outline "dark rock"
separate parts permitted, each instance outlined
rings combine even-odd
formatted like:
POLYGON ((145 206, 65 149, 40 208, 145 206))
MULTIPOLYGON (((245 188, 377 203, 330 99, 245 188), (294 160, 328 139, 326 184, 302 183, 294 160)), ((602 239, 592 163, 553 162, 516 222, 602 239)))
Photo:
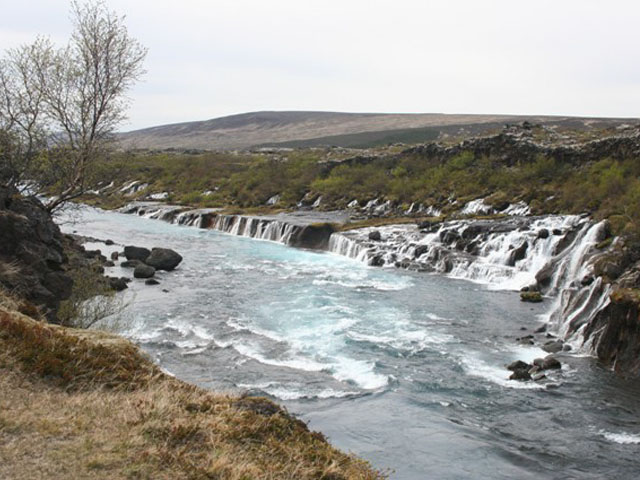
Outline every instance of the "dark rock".
POLYGON ((119 277, 121 278, 113 277, 108 277, 109 284, 112 289, 116 291, 122 291, 128 288, 127 284, 129 279, 125 277, 119 277))
POLYGON ((572 350, 572 346, 568 344, 564 344, 563 347, 562 351, 567 352, 572 350))
POLYGON ((542 370, 559 369, 561 369, 561 362, 551 355, 549 355, 543 359, 542 363, 540 366, 542 370))
POLYGON ((153 278, 150 278, 145 281, 145 285, 151 285, 149 286, 156 285, 160 284, 161 283, 157 280, 153 278))
POLYGON ((520 360, 516 360, 507 366, 507 369, 513 371, 527 369, 527 370, 531 368, 531 365, 530 365, 525 362, 520 360))
POLYGON ((551 340, 553 341, 546 342, 541 348, 545 351, 549 353, 556 353, 562 351, 564 343, 562 340, 551 340))
MULTIPOLYGON (((73 241, 63 236, 40 201, 34 197, 27 198, 19 196, 18 191, 0 184, 0 262, 13 265, 13 268, 0 275, 0 286, 21 296, 30 303, 41 308, 49 321, 56 322, 59 303, 69 297, 74 282, 65 272, 68 259, 62 246, 73 241)), ((80 248, 76 247, 81 255, 80 248)))
POLYGON ((144 265, 144 262, 137 260, 127 260, 123 262, 121 262, 120 266, 124 268, 135 268, 139 266, 144 265))
POLYGON ((472 255, 476 255, 476 257, 479 253, 480 247, 480 242, 476 241, 473 241, 466 245, 465 250, 466 252, 472 255))
POLYGON ((547 326, 546 324, 541 326, 535 330, 534 329, 534 333, 542 333, 546 332, 547 328, 547 326))
POLYGON ((423 254, 428 252, 430 248, 428 245, 419 245, 415 248, 414 252, 414 256, 415 258, 419 258, 423 254))
POLYGON ((372 257, 369 264, 372 266, 381 267, 379 266, 384 266, 385 262, 385 261, 382 255, 377 255, 373 257, 372 257))
POLYGON ((542 287, 546 287, 550 285, 552 279, 555 271, 554 265, 552 262, 548 262, 544 267, 537 272, 535 277, 538 285, 542 287))
POLYGON ((534 339, 533 335, 527 335, 522 337, 516 338, 516 340, 519 344, 526 345, 533 345, 534 343, 534 339))
POLYGON ((525 258, 528 248, 529 244, 525 241, 517 248, 511 251, 507 264, 510 266, 514 266, 516 262, 521 260, 525 258))
POLYGON ((510 375, 509 379, 511 380, 526 381, 531 380, 531 376, 527 370, 516 370, 510 375))
POLYGON ((329 223, 318 223, 309 225, 296 229, 289 240, 289 245, 295 247, 321 250, 327 249, 330 236, 335 232, 335 228, 333 224, 329 223))
POLYGON ((574 228, 566 233, 563 238, 561 238, 554 249, 553 255, 557 255, 563 251, 572 244, 576 237, 578 232, 578 228, 574 228))
POLYGON ((182 260, 182 256, 173 250, 162 248, 153 248, 145 263, 150 266, 158 270, 172 271, 177 267, 182 260))
POLYGON ((119 258, 119 253, 116 251, 115 251, 111 253, 110 257, 112 261, 117 261, 119 258))
POLYGON ((137 260, 143 262, 145 262, 152 252, 146 248, 142 247, 130 246, 125 246, 124 250, 124 254, 127 260, 137 260))
POLYGON ((445 230, 440 233, 439 237, 441 242, 446 245, 449 245, 457 241, 461 238, 459 233, 457 231, 453 230, 445 230))
POLYGON ((104 264, 105 267, 114 267, 115 265, 116 264, 112 261, 106 261, 104 264))
POLYGON ((544 239, 548 238, 549 236, 549 230, 545 228, 541 228, 537 233, 537 238, 544 239))
POLYGON ((636 289, 617 289, 610 296, 610 303, 596 314, 595 318, 586 326, 583 339, 592 341, 595 346, 595 352, 598 358, 607 366, 613 368, 616 373, 626 376, 637 378, 640 373, 640 305, 636 289))
POLYGON ((562 235, 562 231, 559 229, 554 229, 553 228, 552 233, 554 236, 558 236, 562 235))
POLYGON ((104 242, 105 244, 105 245, 109 246, 114 245, 114 241, 109 239, 108 239, 104 242))
POLYGON ((142 264, 135 267, 133 274, 135 278, 145 279, 150 278, 154 276, 156 271, 154 267, 147 265, 142 264))
POLYGON ((594 280, 594 277, 591 275, 586 275, 581 281, 581 285, 583 286, 587 286, 592 284, 594 280))
POLYGON ((371 231, 368 236, 369 240, 374 241, 381 241, 382 239, 380 231, 376 230, 372 231, 371 231))

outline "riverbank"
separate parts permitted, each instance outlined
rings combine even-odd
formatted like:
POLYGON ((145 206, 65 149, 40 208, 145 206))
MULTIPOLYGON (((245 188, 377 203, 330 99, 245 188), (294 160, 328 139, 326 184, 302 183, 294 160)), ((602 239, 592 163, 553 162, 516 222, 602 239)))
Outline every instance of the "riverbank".
POLYGON ((308 479, 375 479, 383 477, 364 462, 340 452, 329 445, 322 434, 309 431, 305 424, 265 398, 235 397, 212 392, 190 385, 165 374, 128 341, 118 336, 96 331, 78 330, 44 324, 17 312, 18 304, 6 296, 0 296, 0 477, 18 480, 36 478, 214 478, 237 479, 251 478, 308 479))
POLYGON ((109 308, 109 281, 102 274, 109 264, 98 250, 87 251, 75 242, 75 236, 63 235, 37 199, 20 197, 16 192, 4 187, 0 188, 0 478, 22 479, 41 478, 222 478, 228 479, 265 478, 316 479, 383 478, 364 462, 335 450, 320 433, 315 433, 276 404, 264 398, 252 398, 215 393, 183 382, 165 373, 131 342, 117 335, 62 325, 87 326, 114 311, 109 308))

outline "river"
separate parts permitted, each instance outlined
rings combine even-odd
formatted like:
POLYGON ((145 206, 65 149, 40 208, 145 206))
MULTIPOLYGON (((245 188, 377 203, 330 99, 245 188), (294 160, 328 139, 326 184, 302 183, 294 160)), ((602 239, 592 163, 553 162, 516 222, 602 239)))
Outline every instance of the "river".
MULTIPOLYGON (((530 360, 547 354, 536 347, 520 346, 514 339, 539 327, 549 305, 521 303, 517 293, 490 289, 483 285, 440 275, 371 267, 339 255, 289 248, 284 245, 85 207, 75 214, 76 222, 62 224, 62 231, 111 240, 120 245, 88 244, 107 253, 128 244, 176 249, 185 259, 176 271, 156 274, 162 284, 150 287, 135 279, 124 294, 127 304, 121 333, 138 343, 165 370, 182 379, 214 390, 268 395, 327 436, 334 445, 369 460, 375 467, 391 471, 391 479, 512 479, 568 479, 636 479, 640 470, 640 382, 616 377, 589 356, 562 354, 563 368, 541 383, 509 381, 505 365, 516 359, 530 360)), ((109 275, 131 276, 131 270, 113 267, 109 275)))

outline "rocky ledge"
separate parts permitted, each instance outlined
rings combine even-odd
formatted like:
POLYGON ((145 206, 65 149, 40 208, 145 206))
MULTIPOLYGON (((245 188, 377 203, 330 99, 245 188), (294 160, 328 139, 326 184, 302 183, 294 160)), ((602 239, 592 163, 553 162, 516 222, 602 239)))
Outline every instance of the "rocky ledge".
POLYGON ((51 219, 41 202, 34 198, 24 198, 11 188, 0 185, 0 287, 24 298, 34 306, 41 307, 48 320, 54 322, 61 301, 70 297, 74 281, 67 272, 69 262, 65 250, 65 243, 70 242, 61 233, 59 229, 51 219))

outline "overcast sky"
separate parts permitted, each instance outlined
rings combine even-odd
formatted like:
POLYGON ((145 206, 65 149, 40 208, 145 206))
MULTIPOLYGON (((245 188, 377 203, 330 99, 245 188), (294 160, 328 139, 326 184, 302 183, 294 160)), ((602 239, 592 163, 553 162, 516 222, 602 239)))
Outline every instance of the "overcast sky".
MULTIPOLYGON (((312 110, 366 112, 417 112, 532 114, 552 114, 590 116, 640 117, 640 3, 636 0, 540 0, 531 2, 494 0, 383 1, 379 0, 107 0, 108 6, 125 16, 130 33, 149 48, 145 76, 130 94, 133 101, 124 130, 260 110, 312 110)), ((68 0, 1 0, 0 45, 3 49, 33 40, 37 34, 45 34, 64 44, 70 32, 68 0)))

